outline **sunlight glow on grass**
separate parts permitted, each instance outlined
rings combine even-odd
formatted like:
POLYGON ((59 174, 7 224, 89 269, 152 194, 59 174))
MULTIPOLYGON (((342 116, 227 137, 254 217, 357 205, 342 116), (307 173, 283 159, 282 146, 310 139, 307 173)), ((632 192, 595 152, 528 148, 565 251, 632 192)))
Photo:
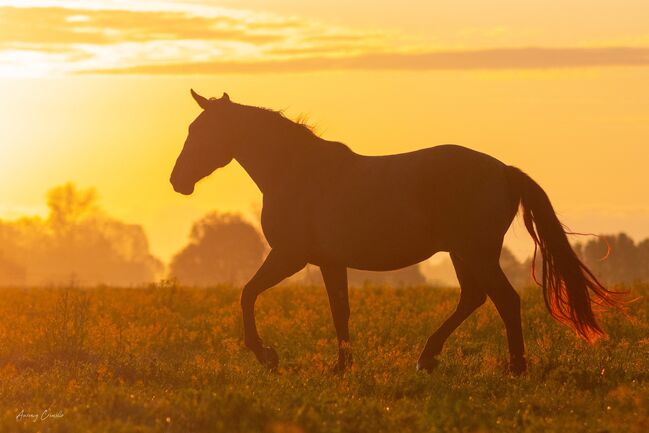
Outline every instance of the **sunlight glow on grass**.
MULTIPOLYGON (((280 373, 267 374, 241 342, 241 323, 238 290, 227 287, 200 290, 161 284, 145 289, 81 288, 6 290, 0 293, 0 332, 2 336, 0 376, 5 396, 0 403, 0 431, 32 431, 29 421, 16 422, 17 408, 62 410, 65 416, 46 425, 64 431, 210 432, 215 431, 328 432, 534 432, 557 431, 582 432, 645 432, 649 421, 647 410, 647 322, 636 320, 647 315, 646 305, 635 303, 630 319, 616 315, 605 317, 605 325, 615 337, 590 348, 548 317, 539 291, 524 291, 523 300, 530 369, 526 376, 515 378, 506 376, 506 343, 495 307, 487 303, 463 324, 446 344, 437 369, 431 375, 415 371, 414 363, 426 337, 454 308, 458 294, 454 290, 415 288, 406 291, 374 287, 351 291, 353 369, 340 378, 329 371, 335 357, 336 343, 324 288, 281 286, 259 301, 259 325, 268 341, 280 351, 280 373)), ((638 286, 639 293, 647 293, 647 286, 638 286)))

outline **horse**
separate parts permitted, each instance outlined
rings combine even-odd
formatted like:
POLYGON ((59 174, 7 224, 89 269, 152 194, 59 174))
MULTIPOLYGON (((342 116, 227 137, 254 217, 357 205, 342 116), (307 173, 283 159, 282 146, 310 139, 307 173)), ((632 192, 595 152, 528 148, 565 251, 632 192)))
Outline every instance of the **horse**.
POLYGON ((544 189, 525 173, 486 154, 456 145, 446 144, 400 154, 369 156, 358 154, 342 143, 322 139, 303 123, 291 121, 280 112, 233 102, 226 92, 221 98, 204 98, 191 89, 191 95, 203 110, 189 127, 189 133, 169 179, 176 193, 191 195, 197 182, 235 159, 251 177, 263 195, 261 227, 271 249, 262 265, 242 290, 240 299, 244 328, 244 343, 262 365, 274 371, 279 363, 277 352, 261 340, 255 323, 254 304, 260 294, 310 264, 320 267, 327 293, 338 342, 338 357, 333 369, 342 373, 352 365, 349 329, 350 310, 348 297, 347 268, 383 272, 416 264, 441 251, 449 252, 461 289, 456 310, 429 336, 417 361, 417 370, 433 371, 446 340, 456 328, 490 297, 506 327, 510 373, 517 375, 526 371, 520 298, 498 264, 504 236, 520 207, 525 225, 542 257, 542 278, 540 284, 549 313, 590 343, 605 335, 594 314, 593 305, 620 307, 614 292, 606 289, 576 255, 544 189))

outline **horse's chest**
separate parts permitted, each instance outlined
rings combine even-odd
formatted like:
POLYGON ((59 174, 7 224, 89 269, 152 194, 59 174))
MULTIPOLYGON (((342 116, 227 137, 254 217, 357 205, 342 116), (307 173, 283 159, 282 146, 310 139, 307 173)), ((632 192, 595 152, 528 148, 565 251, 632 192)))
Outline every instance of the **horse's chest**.
POLYGON ((262 229, 267 241, 272 248, 303 249, 307 247, 309 236, 308 231, 307 210, 306 205, 299 200, 289 196, 276 199, 270 199, 264 198, 264 201, 261 218, 262 229))

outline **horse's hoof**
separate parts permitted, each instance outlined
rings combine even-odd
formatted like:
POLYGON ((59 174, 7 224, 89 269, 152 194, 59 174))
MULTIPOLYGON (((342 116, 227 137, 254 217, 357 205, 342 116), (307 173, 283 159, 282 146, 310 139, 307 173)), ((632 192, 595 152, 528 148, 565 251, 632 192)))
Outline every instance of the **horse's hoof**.
POLYGON ((277 352, 271 347, 262 347, 259 351, 255 352, 255 354, 259 362, 265 367, 272 371, 276 371, 278 367, 279 362, 279 358, 277 352))
POLYGON ((518 376, 522 375, 527 372, 527 367, 525 361, 521 362, 513 362, 509 364, 509 370, 510 374, 514 376, 518 376))
POLYGON ((509 371, 511 375, 516 376, 520 376, 526 372, 527 368, 526 360, 524 356, 510 356, 509 367, 509 371))
POLYGON ((423 358, 425 359, 420 358, 417 363, 416 367, 417 371, 423 371, 429 373, 430 373, 438 366, 439 362, 436 358, 432 357, 434 358, 423 358))

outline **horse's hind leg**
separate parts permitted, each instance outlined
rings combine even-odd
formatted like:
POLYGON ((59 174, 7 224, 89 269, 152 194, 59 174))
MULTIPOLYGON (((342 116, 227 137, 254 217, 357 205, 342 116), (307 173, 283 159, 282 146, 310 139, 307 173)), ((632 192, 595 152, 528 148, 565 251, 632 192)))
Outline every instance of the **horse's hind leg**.
POLYGON ((488 248, 479 253, 477 251, 462 255, 462 264, 467 266, 467 271, 470 275, 472 280, 480 283, 496 307, 506 327, 507 337, 510 356, 510 371, 514 374, 522 374, 526 369, 526 363, 524 355, 524 345, 521 320, 521 310, 520 297, 508 280, 501 268, 499 262, 500 248, 488 248))
POLYGON ((510 356, 509 366, 511 373, 518 375, 526 371, 526 362, 524 354, 524 342, 522 330, 520 297, 506 277, 499 264, 497 262, 488 266, 478 267, 476 271, 484 276, 488 295, 496 307, 506 327, 507 337, 510 356))
POLYGON ((435 358, 441 351, 444 343, 454 330, 479 307, 486 301, 486 294, 480 282, 473 277, 471 273, 469 264, 451 252, 451 257, 461 289, 460 299, 456 309, 446 321, 429 337, 417 363, 417 370, 431 371, 437 363, 435 358))

